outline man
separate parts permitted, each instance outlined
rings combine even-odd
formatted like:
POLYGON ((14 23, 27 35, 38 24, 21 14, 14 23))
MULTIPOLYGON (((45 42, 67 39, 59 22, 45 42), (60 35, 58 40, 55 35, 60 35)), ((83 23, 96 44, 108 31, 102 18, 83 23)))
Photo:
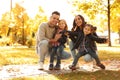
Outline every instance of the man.
MULTIPOLYGON (((44 69, 44 63, 45 57, 49 52, 49 43, 56 41, 61 37, 61 34, 57 34, 54 39, 53 36, 53 35, 55 31, 55 28, 58 22, 59 22, 60 14, 58 11, 56 11, 52 12, 52 16, 51 14, 49 21, 47 22, 42 23, 39 27, 37 34, 36 38, 37 36, 37 41, 36 39, 37 42, 36 47, 38 55, 39 53, 40 59, 39 61, 40 67, 39 69, 42 70, 44 69)), ((64 52, 60 54, 64 55, 63 56, 63 58, 69 58, 70 56, 70 54, 64 52)))

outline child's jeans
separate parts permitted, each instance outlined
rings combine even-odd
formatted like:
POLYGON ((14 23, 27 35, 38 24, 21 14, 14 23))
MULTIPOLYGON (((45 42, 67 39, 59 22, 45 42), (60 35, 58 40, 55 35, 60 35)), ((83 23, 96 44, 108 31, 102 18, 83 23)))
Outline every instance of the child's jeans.
POLYGON ((50 64, 54 64, 53 63, 56 55, 56 61, 57 59, 56 66, 59 66, 61 63, 61 53, 63 52, 64 46, 60 45, 62 46, 52 47, 50 55, 50 64))
POLYGON ((98 55, 97 56, 96 52, 91 51, 87 52, 83 51, 84 52, 78 52, 78 54, 76 54, 75 58, 72 64, 72 65, 76 66, 77 63, 80 57, 84 56, 86 54, 90 54, 95 60, 98 65, 100 62, 98 55))

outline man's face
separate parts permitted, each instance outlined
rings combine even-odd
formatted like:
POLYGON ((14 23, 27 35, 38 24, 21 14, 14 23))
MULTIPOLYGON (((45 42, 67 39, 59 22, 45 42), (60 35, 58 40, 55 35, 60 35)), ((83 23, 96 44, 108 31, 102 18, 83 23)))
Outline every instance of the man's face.
POLYGON ((87 26, 85 26, 83 30, 85 35, 87 35, 91 33, 91 27, 87 26))
POLYGON ((57 25, 57 24, 59 21, 60 16, 55 14, 53 14, 50 18, 50 22, 51 26, 53 26, 57 25))

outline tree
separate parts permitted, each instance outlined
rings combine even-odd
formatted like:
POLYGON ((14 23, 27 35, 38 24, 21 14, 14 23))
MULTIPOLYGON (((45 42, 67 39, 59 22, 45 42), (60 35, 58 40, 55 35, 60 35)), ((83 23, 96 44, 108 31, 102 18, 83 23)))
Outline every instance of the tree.
POLYGON ((25 8, 21 6, 18 4, 16 4, 14 8, 12 10, 12 15, 13 15, 12 19, 14 19, 14 22, 11 22, 15 24, 15 27, 13 27, 13 31, 11 31, 15 33, 14 34, 13 33, 14 37, 19 37, 17 38, 18 40, 16 41, 20 41, 18 42, 24 45, 26 40, 26 34, 27 36, 26 31, 26 30, 28 23, 29 17, 27 13, 26 12, 25 8))
MULTIPOLYGON (((120 12, 119 12, 120 10, 118 10, 120 7, 117 5, 120 5, 119 0, 114 1, 112 4, 111 2, 109 6, 110 10, 109 8, 109 15, 110 13, 109 18, 108 20, 108 3, 107 1, 99 0, 92 0, 90 1, 86 0, 88 1, 78 0, 73 1, 69 0, 69 3, 72 4, 75 9, 73 12, 74 12, 73 14, 77 13, 75 12, 82 14, 86 19, 87 17, 87 22, 100 27, 97 27, 97 30, 100 31, 102 30, 103 31, 108 30, 109 40, 110 38, 110 30, 112 30, 112 32, 114 27, 115 29, 115 25, 113 20, 115 20, 116 13, 119 14, 120 12), (108 24, 106 23, 110 20, 110 23, 108 23, 108 24), (111 23, 112 26, 110 26, 110 24, 111 23), (107 26, 109 27, 106 27, 107 26)), ((109 42, 109 46, 111 46, 111 42, 109 42)), ((118 22, 118 15, 116 21, 118 22)), ((119 32, 119 27, 117 29, 119 32)))
POLYGON ((111 29, 113 32, 117 32, 119 35, 119 45, 120 43, 120 22, 119 24, 120 18, 120 0, 116 0, 113 4, 112 6, 111 4, 111 22, 110 20, 111 25, 111 29))
POLYGON ((43 22, 44 22, 48 21, 47 16, 45 14, 43 9, 41 9, 43 8, 39 6, 38 10, 39 8, 38 12, 33 20, 32 30, 34 30, 35 33, 38 29, 39 25, 43 22), (34 28, 35 29, 33 29, 33 28, 34 28))
POLYGON ((42 22, 46 22, 47 21, 47 17, 44 13, 44 9, 43 11, 42 7, 39 6, 38 10, 39 8, 38 12, 33 19, 29 19, 29 28, 30 26, 29 30, 30 28, 29 32, 30 36, 28 36, 27 44, 30 48, 31 45, 35 45, 35 36, 39 26, 42 22))
POLYGON ((0 26, 1 30, 1 35, 6 36, 7 36, 8 30, 8 26, 10 23, 10 19, 9 12, 5 12, 7 13, 3 14, 0 22, 1 22, 0 26))
POLYGON ((15 6, 15 7, 12 8, 11 12, 9 12, 9 11, 2 15, 2 17, 0 21, 1 25, 0 23, 0 34, 1 34, 0 36, 5 36, 10 38, 11 42, 14 43, 16 42, 21 44, 25 44, 26 45, 30 41, 32 41, 28 39, 32 39, 35 38, 35 34, 38 28, 41 23, 41 22, 45 22, 47 21, 47 17, 44 13, 44 11, 41 6, 39 6, 39 10, 37 14, 36 14, 34 18, 30 18, 27 13, 25 8, 20 5, 17 2, 15 6), (7 35, 8 33, 8 36, 7 35))

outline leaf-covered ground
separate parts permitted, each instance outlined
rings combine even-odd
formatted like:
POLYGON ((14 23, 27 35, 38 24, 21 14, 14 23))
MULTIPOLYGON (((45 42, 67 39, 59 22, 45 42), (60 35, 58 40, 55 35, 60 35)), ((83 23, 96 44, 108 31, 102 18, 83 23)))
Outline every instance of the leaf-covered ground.
MULTIPOLYGON (((106 68, 106 70, 102 70, 101 72, 100 68, 97 67, 93 68, 93 62, 88 63, 84 62, 81 58, 79 61, 79 67, 81 67, 77 70, 72 72, 68 67, 72 62, 72 58, 71 58, 67 60, 63 60, 62 63, 62 70, 58 71, 49 71, 48 69, 49 63, 49 59, 46 59, 45 68, 45 70, 41 71, 42 70, 37 70, 39 69, 38 60, 39 59, 35 52, 35 50, 34 48, 20 47, 0 47, 0 80, 35 80, 79 80, 80 77, 80 80, 119 80, 120 78, 120 46, 115 46, 109 47, 105 45, 99 45, 98 48, 98 54, 103 64, 105 64, 106 68), (25 77, 30 77, 29 76, 33 78, 27 78, 25 77), (39 78, 37 76, 43 76, 39 78), (79 73, 74 73, 74 72, 78 72, 79 73), (61 75, 56 75, 56 74, 60 74, 61 75), (91 72, 93 73, 88 73, 91 72), (104 76, 105 78, 102 77, 104 76), (90 77, 91 79, 88 78, 90 77), (64 73, 64 77, 63 75, 64 73), (70 74, 67 74, 68 73, 70 74), (56 77, 58 78, 55 78, 56 77), (78 79, 75 79, 76 78, 78 79)), ((70 49, 65 49, 68 50, 70 49)))
MULTIPOLYGON (((27 76, 34 76, 39 75, 43 75, 47 76, 45 75, 58 74, 68 73, 73 72, 68 68, 69 64, 67 62, 67 64, 63 62, 62 65, 62 70, 57 71, 53 70, 55 71, 49 71, 48 68, 48 64, 47 64, 44 66, 45 70, 39 70, 39 65, 35 64, 37 65, 30 64, 32 65, 28 64, 18 65, 9 65, 0 67, 0 78, 4 80, 6 79, 6 80, 11 78, 15 78, 27 76)), ((77 71, 90 72, 94 72, 100 70, 100 68, 98 67, 93 68, 93 64, 92 62, 84 64, 82 64, 84 63, 80 64, 79 65, 80 68, 78 70, 74 70, 77 71)), ((116 60, 111 61, 107 60, 109 61, 102 61, 106 66, 106 70, 108 70, 119 71, 120 69, 120 61, 114 61, 116 60)))

